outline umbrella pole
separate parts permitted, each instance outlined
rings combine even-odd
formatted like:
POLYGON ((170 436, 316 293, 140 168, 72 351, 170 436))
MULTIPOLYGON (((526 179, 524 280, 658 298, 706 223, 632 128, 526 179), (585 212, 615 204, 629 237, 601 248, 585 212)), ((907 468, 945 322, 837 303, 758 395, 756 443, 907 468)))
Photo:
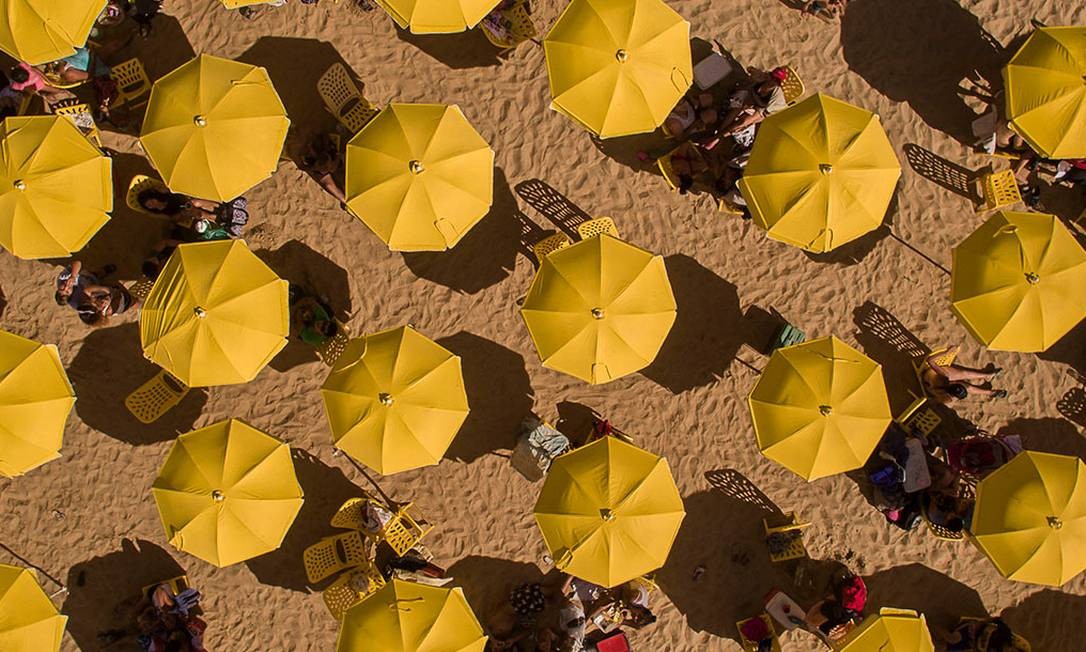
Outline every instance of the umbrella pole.
POLYGON ((65 585, 46 571, 23 557, 14 551, 4 543, 0 543, 0 547, 19 562, 25 566, 35 570, 59 587, 57 591, 49 595, 51 599, 58 595, 67 593, 68 589, 65 585))
MULTIPOLYGON (((391 506, 394 506, 398 504, 387 495, 380 486, 366 471, 361 465, 348 455, 343 455, 353 467, 359 471, 365 478, 376 490, 387 504, 391 506)), ((334 456, 340 455, 341 451, 337 449, 334 454, 334 456)))

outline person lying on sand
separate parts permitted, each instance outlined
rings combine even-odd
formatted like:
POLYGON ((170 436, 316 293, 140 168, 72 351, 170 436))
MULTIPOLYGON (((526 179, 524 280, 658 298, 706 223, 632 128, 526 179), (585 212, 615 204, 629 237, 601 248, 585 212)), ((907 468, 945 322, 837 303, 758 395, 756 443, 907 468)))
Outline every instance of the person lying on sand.
POLYGON ((787 68, 779 67, 768 72, 752 68, 749 71, 750 78, 746 85, 734 92, 729 99, 729 110, 722 119, 715 139, 707 141, 704 145, 708 148, 714 147, 719 139, 731 136, 742 148, 749 148, 753 143, 756 126, 767 117, 787 107, 782 84, 789 74, 787 68))
POLYGON ((117 268, 112 265, 107 265, 99 272, 90 272, 84 270, 82 262, 74 259, 70 265, 61 270, 56 280, 56 290, 54 298, 58 306, 68 305, 74 309, 89 300, 86 292, 88 287, 99 286, 102 280, 114 272, 117 268))
POLYGON ((996 367, 989 371, 973 369, 954 364, 943 366, 936 362, 936 358, 940 357, 947 352, 932 353, 925 358, 920 374, 926 389, 935 399, 947 404, 973 396, 984 396, 991 399, 1006 398, 1007 390, 986 388, 981 385, 989 383, 1002 370, 996 367))
POLYGON ((84 289, 85 300, 76 307, 77 312, 81 320, 88 325, 98 327, 104 326, 108 323, 111 316, 119 315, 124 313, 140 304, 140 300, 136 298, 122 285, 118 283, 109 286, 99 285, 89 285, 84 289))

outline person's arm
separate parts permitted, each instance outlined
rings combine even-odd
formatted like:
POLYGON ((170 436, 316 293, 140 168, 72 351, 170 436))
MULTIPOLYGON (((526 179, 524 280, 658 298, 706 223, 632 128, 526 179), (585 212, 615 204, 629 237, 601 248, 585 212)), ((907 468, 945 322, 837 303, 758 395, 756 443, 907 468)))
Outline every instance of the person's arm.
POLYGON ((196 198, 189 198, 189 202, 192 207, 206 213, 212 213, 220 207, 220 203, 208 200, 204 200, 196 198))
POLYGON ((729 129, 721 133, 722 136, 730 136, 742 131, 751 126, 759 123, 767 116, 763 109, 755 109, 753 112, 745 116, 729 129))
POLYGON ((320 186, 327 192, 335 198, 341 203, 346 204, 346 197, 344 192, 335 181, 332 174, 326 173, 319 177, 317 180, 320 186))

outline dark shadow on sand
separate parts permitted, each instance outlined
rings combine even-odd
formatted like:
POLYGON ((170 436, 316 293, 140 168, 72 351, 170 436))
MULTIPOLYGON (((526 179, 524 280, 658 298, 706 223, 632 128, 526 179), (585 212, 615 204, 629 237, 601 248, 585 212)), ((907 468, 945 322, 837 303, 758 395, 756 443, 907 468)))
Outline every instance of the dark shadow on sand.
POLYGON ((914 609, 924 614, 930 627, 949 629, 955 625, 960 617, 985 617, 987 613, 984 604, 976 590, 944 574, 918 563, 913 563, 878 572, 864 578, 869 591, 867 613, 877 613, 878 608, 887 607, 914 609))
POLYGON ((347 478, 341 469, 325 464, 313 455, 301 449, 293 449, 292 453, 296 474, 304 493, 303 506, 281 545, 277 550, 244 562, 260 583, 305 593, 314 587, 307 580, 302 554, 305 548, 316 543, 323 537, 344 533, 330 525, 331 518, 346 500, 362 495, 362 490, 347 478))
POLYGON ((977 178, 989 169, 970 170, 914 143, 906 143, 903 147, 907 162, 912 170, 922 177, 946 190, 965 198, 975 205, 983 201, 977 186, 977 178))
POLYGON ((970 126, 975 114, 958 94, 959 84, 974 69, 998 91, 1001 85, 1000 70, 1007 57, 1003 48, 983 27, 978 18, 954 0, 863 0, 850 5, 841 20, 841 45, 844 58, 848 65, 872 87, 894 101, 905 102, 930 126, 968 144, 972 139, 970 126))
POLYGON ((479 619, 485 625, 507 601, 511 590, 521 584, 541 581, 544 575, 539 567, 532 563, 514 561, 506 559, 470 555, 457 561, 447 569, 447 576, 454 578, 454 585, 462 587, 468 602, 479 619))
POLYGON ((1038 357, 1043 360, 1065 364, 1080 377, 1086 376, 1086 320, 1084 320, 1055 343, 1046 351, 1039 353, 1038 357))
POLYGON ((488 214, 470 230, 452 250, 435 252, 408 252, 403 254, 404 262, 415 275, 463 293, 474 294, 501 282, 513 272, 522 232, 522 222, 518 222, 516 202, 501 168, 495 168, 494 189, 494 202, 488 214))
POLYGON ((510 449, 515 445, 520 423, 531 411, 533 406, 533 391, 523 357, 519 354, 496 343, 469 332, 464 331, 436 341, 440 344, 461 357, 463 374, 471 411, 444 457, 469 463, 489 453, 502 449, 510 449))
POLYGON ((1086 438, 1075 424, 1063 418, 1044 417, 1040 418, 1015 418, 999 429, 998 434, 1015 434, 1021 436, 1024 449, 1072 456, 1086 459, 1086 438))
POLYGON ((930 353, 931 349, 885 308, 869 300, 854 310, 853 319, 857 327, 855 338, 866 355, 882 365, 884 378, 895 414, 910 403, 922 390, 913 367, 912 361, 930 353))
POLYGON ((665 263, 677 304, 677 316, 673 327, 653 363, 642 371, 643 375, 676 394, 710 384, 726 374, 732 361, 745 339, 742 324, 742 313, 736 286, 720 277, 694 259, 682 253, 666 257, 665 263))
POLYGON ((454 34, 414 34, 407 30, 396 28, 396 34, 399 39, 414 46, 431 58, 452 69, 463 69, 496 66, 501 63, 500 51, 488 41, 481 29, 477 28, 454 34))
POLYGON ((1075 649, 1080 649, 1072 640, 1079 640, 1069 630, 1081 625, 1082 616, 1086 613, 1086 596, 1073 595, 1056 589, 1046 588, 1030 595, 1017 605, 1004 610, 1001 615, 1014 632, 1021 635, 1029 641, 1033 650, 1040 651, 1070 650, 1066 646, 1070 644, 1075 649))
POLYGON ((191 430, 207 401, 207 392, 203 389, 191 389, 180 403, 152 424, 141 424, 123 404, 127 396, 159 372, 160 368, 144 358, 141 350, 138 323, 132 322, 115 327, 102 328, 89 332, 67 370, 77 396, 75 412, 85 424, 109 436, 132 445, 144 445, 166 441, 191 430))
MULTIPOLYGON (((119 550, 71 566, 66 584, 70 591, 61 610, 68 616, 67 631, 80 649, 105 651, 137 649, 136 610, 141 599, 141 589, 145 586, 181 575, 185 572, 169 551, 146 540, 122 539, 119 550)), ((196 587, 206 590, 212 587, 196 587)))
POLYGON ((536 178, 516 183, 515 192, 519 197, 574 241, 578 240, 577 226, 592 219, 590 215, 545 181, 536 178))

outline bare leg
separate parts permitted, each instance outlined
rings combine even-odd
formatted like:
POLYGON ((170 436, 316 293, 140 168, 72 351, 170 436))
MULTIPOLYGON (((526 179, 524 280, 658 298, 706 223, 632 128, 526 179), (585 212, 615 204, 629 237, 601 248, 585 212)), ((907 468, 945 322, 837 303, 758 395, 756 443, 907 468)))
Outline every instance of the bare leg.
POLYGON ((975 396, 992 397, 997 394, 1003 395, 1003 390, 986 389, 978 386, 967 383, 961 383, 966 388, 968 395, 975 396))
POLYGON ((967 368, 956 365, 952 365, 948 367, 941 367, 942 374, 949 382, 970 381, 968 380, 989 381, 995 374, 967 368))

